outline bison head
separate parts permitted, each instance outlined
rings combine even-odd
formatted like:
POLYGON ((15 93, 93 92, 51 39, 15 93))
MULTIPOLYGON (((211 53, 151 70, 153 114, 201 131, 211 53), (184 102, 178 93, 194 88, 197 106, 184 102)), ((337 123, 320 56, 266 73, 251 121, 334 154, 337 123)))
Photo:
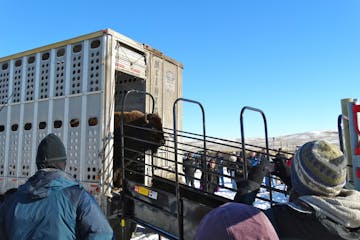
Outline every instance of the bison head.
POLYGON ((143 117, 146 119, 145 128, 149 129, 144 137, 145 139, 149 140, 149 144, 148 146, 150 150, 154 153, 156 153, 159 147, 164 145, 165 144, 165 140, 163 130, 161 118, 156 114, 147 114, 143 117))
POLYGON ((120 169, 121 165, 121 118, 123 118, 124 126, 124 139, 125 167, 129 170, 135 170, 138 172, 143 172, 144 165, 133 160, 141 154, 150 149, 155 154, 160 146, 165 145, 165 141, 161 118, 156 114, 145 114, 139 111, 132 111, 130 112, 116 112, 114 118, 114 165, 113 163, 114 171, 114 186, 121 186, 121 173, 120 169))
POLYGON ((115 112, 115 140, 121 141, 120 131, 121 123, 121 117, 123 117, 124 125, 124 141, 125 149, 133 149, 134 151, 143 152, 149 150, 155 153, 159 147, 165 144, 164 134, 163 131, 161 118, 156 114, 145 114, 139 111, 133 111, 129 112, 115 112))

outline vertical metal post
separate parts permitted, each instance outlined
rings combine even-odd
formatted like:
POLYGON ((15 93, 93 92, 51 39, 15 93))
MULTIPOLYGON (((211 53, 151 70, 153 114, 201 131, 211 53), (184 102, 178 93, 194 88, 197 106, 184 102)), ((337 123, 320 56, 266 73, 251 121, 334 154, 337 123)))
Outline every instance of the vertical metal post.
MULTIPOLYGON (((268 136, 267 123, 265 115, 263 111, 254 107, 246 106, 241 109, 240 116, 241 137, 242 145, 242 149, 244 157, 244 161, 243 165, 244 169, 244 180, 246 180, 247 170, 247 165, 245 151, 245 138, 244 134, 243 117, 245 110, 249 110, 253 111, 258 112, 260 113, 263 119, 264 125, 265 136, 266 152, 267 161, 269 162, 269 151, 268 136)), ((272 204, 272 195, 271 186, 271 178, 272 177, 268 176, 269 180, 270 192, 269 196, 271 204, 272 204)))
POLYGON ((347 152, 347 156, 352 156, 352 168, 353 182, 356 190, 360 190, 360 135, 360 131, 359 127, 358 116, 360 112, 360 105, 358 105, 356 100, 353 101, 355 102, 349 102, 348 104, 348 108, 349 130, 349 138, 351 147, 351 151, 347 152))
MULTIPOLYGON (((128 90, 124 95, 122 101, 121 112, 122 112, 120 120, 120 124, 121 144, 121 156, 122 176, 122 181, 123 195, 126 188, 125 183, 125 152, 124 147, 125 149, 124 142, 125 137, 124 134, 124 115, 123 115, 127 98, 128 95, 132 93, 141 94, 145 94, 151 97, 153 103, 152 106, 152 113, 154 112, 155 102, 154 98, 150 93, 143 91, 132 89, 133 90, 128 90)), ((124 199, 122 199, 121 204, 122 214, 121 223, 122 235, 122 239, 125 239, 126 233, 125 234, 126 229, 125 210, 125 208, 124 199)), ((125 198, 123 196, 122 194, 122 198, 125 198)))
POLYGON ((352 182, 354 181, 353 170, 353 163, 351 151, 350 135, 349 128, 349 118, 350 120, 348 109, 348 104, 354 102, 354 98, 347 98, 345 99, 341 99, 342 119, 342 123, 343 129, 342 133, 344 142, 343 143, 343 152, 346 156, 347 160, 347 164, 348 169, 347 174, 348 172, 349 181, 352 182))
POLYGON ((344 147, 343 138, 342 123, 342 117, 341 113, 338 117, 337 126, 338 124, 338 131, 339 143, 340 149, 344 154, 344 147))
MULTIPOLYGON (((173 105, 173 120, 174 142, 175 164, 175 174, 176 188, 177 210, 177 216, 179 235, 179 239, 184 239, 183 226, 183 222, 181 217, 182 215, 182 209, 180 203, 179 178, 178 180, 178 158, 177 137, 177 115, 176 106, 179 101, 183 101, 193 103, 198 105, 201 109, 202 113, 203 135, 203 144, 204 154, 205 156, 207 151, 206 146, 206 137, 205 120, 205 116, 204 109, 200 102, 199 102, 192 100, 183 98, 179 98, 177 99, 176 99, 173 105)), ((206 162, 206 155, 202 160, 203 165, 202 174, 205 174, 203 179, 207 179, 206 162)), ((208 188, 206 183, 205 186, 207 192, 208 188)))

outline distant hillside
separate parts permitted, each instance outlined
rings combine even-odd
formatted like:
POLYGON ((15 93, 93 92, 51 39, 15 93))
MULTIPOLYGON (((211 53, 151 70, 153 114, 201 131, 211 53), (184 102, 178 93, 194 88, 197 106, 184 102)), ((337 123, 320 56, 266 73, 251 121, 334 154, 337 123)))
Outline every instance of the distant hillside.
MULTIPOLYGON (((273 137, 268 139, 269 148, 275 149, 282 148, 288 150, 295 150, 297 146, 300 146, 305 143, 309 141, 316 140, 325 140, 336 145, 339 145, 339 139, 337 131, 310 131, 312 132, 299 133, 288 135, 281 136, 277 137, 273 137)), ((265 146, 264 138, 249 138, 244 141, 249 144, 260 146, 265 146)), ((236 139, 236 141, 241 141, 241 139, 236 139)))
MULTIPOLYGON (((300 146, 309 141, 316 140, 325 140, 336 145, 339 145, 338 132, 336 131, 312 131, 310 132, 298 133, 294 134, 275 137, 272 137, 268 139, 269 148, 276 150, 280 148, 284 151, 292 152, 296 150, 298 146, 300 146)), ((240 150, 237 148, 233 148, 220 145, 221 140, 216 140, 212 143, 208 143, 207 146, 208 149, 218 150, 230 152, 240 150)), ((252 145, 261 147, 265 147, 265 142, 264 138, 247 138, 244 142, 248 145, 252 145)), ((189 146, 183 148, 194 151, 198 151, 197 147, 202 147, 202 141, 192 141, 188 142, 189 146)), ((238 138, 230 140, 240 143, 242 139, 238 138)))

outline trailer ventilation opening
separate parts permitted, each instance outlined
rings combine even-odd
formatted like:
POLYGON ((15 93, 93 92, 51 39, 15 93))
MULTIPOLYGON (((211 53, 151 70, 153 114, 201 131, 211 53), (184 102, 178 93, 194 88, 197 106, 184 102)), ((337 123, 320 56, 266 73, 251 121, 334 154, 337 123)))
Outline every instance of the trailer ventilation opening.
POLYGON ((95 117, 91 117, 93 118, 89 118, 88 123, 89 126, 96 126, 98 123, 98 119, 95 117))
POLYGON ((55 121, 54 122, 54 128, 61 128, 62 124, 62 121, 61 120, 57 120, 55 121))
POLYGON ((79 119, 71 119, 70 124, 71 127, 78 127, 80 123, 79 119))
POLYGON ((13 131, 17 131, 18 129, 18 124, 13 124, 11 127, 12 132, 13 131))
POLYGON ((46 122, 43 121, 39 123, 39 129, 45 129, 47 125, 46 122))
POLYGON ((30 123, 26 123, 24 126, 24 130, 31 130, 32 126, 32 124, 30 123))

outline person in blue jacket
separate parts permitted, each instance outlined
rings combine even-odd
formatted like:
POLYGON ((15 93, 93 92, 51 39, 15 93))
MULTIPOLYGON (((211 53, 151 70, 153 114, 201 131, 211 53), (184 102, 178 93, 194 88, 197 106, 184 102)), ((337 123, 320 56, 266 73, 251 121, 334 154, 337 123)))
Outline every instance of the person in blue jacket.
POLYGON ((99 206, 92 196, 74 179, 66 173, 64 171, 66 163, 66 152, 62 142, 55 134, 49 134, 43 139, 39 145, 36 158, 36 163, 38 170, 27 182, 19 187, 17 191, 8 197, 0 207, 0 239, 114 239, 113 231, 99 206))

